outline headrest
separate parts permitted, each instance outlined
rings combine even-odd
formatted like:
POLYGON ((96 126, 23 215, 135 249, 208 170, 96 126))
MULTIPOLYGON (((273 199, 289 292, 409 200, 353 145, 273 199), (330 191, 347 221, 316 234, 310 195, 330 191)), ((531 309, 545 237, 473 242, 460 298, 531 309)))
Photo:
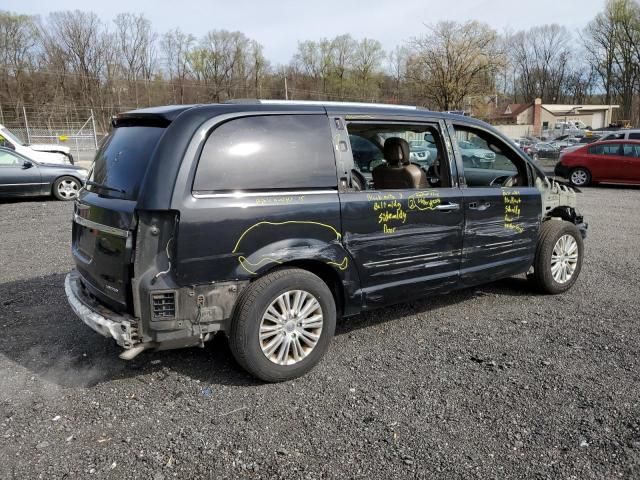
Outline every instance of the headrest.
POLYGON ((389 137, 384 144, 384 157, 391 166, 405 165, 410 163, 410 149, 407 141, 398 137, 389 137))

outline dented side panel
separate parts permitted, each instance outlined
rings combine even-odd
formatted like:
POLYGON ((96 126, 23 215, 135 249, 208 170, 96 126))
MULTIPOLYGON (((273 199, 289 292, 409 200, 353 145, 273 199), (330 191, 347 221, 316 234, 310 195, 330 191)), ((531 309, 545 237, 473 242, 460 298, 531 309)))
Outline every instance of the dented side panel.
POLYGON ((396 190, 353 192, 341 194, 344 237, 345 245, 353 257, 361 278, 363 295, 366 308, 371 308, 421 297, 430 292, 452 290, 458 284, 462 238, 463 217, 461 207, 462 195, 459 188, 441 188, 428 190, 396 190))
POLYGON ((504 188, 487 187, 464 189, 465 226, 464 233, 464 246, 461 270, 462 285, 467 286, 479 284, 527 271, 533 262, 541 218, 540 193, 536 188, 530 187, 504 188))
POLYGON ((257 278, 271 269, 301 261, 312 261, 321 269, 330 269, 344 288, 347 307, 354 304, 358 309, 361 303, 357 293, 358 275, 348 251, 344 248, 341 229, 340 206, 337 191, 323 191, 291 192, 242 195, 209 195, 189 196, 181 210, 180 226, 176 244, 175 273, 179 285, 186 285, 233 280, 244 282, 257 278))

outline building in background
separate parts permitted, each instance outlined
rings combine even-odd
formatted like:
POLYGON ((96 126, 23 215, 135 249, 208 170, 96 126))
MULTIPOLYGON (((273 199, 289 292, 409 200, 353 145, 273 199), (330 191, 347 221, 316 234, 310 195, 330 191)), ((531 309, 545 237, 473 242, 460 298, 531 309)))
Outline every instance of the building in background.
POLYGON ((526 104, 509 104, 501 114, 494 118, 494 122, 499 130, 512 137, 531 135, 539 136, 543 135, 553 137, 573 131, 576 127, 580 128, 597 129, 606 128, 613 122, 614 110, 618 109, 620 105, 571 105, 543 104, 539 98, 533 102, 526 104))

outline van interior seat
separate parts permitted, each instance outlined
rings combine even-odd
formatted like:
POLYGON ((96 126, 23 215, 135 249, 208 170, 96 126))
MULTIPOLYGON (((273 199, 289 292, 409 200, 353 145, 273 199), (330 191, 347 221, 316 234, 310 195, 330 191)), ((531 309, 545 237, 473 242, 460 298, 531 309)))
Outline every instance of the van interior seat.
POLYGON ((406 188, 411 189, 428 188, 427 176, 423 169, 418 166, 410 162, 410 149, 407 141, 398 137, 391 137, 385 140, 383 151, 386 163, 375 167, 372 172, 373 181, 375 189, 401 189, 406 188))

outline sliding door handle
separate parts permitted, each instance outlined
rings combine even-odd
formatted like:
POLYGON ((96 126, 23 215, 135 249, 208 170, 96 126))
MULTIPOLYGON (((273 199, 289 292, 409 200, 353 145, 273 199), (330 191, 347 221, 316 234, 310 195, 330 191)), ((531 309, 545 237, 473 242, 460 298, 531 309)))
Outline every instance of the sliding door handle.
POLYGON ((444 203, 446 204, 442 204, 435 206, 436 210, 441 211, 452 211, 459 210, 460 206, 458 203, 444 203))

